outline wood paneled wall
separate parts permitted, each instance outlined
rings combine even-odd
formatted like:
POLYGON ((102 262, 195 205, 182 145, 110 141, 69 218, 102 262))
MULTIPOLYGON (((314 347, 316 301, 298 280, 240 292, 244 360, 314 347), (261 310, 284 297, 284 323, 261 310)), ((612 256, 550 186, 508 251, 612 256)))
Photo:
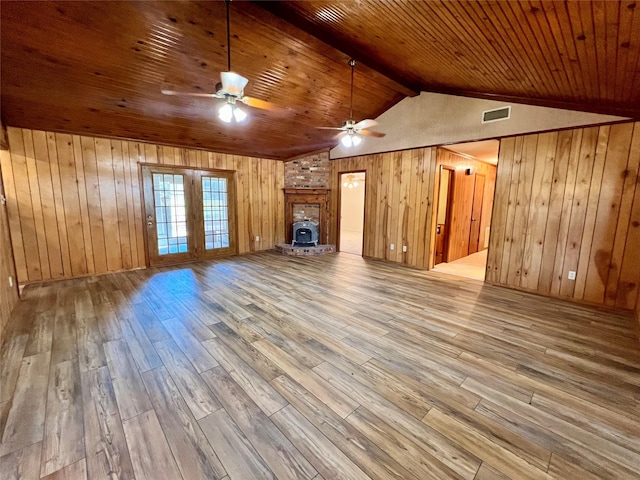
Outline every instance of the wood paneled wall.
POLYGON ((19 283, 27 283, 145 267, 142 203, 138 162, 232 170, 236 170, 239 254, 273 248, 275 244, 284 240, 283 162, 144 143, 15 128, 8 127, 10 154, 2 157, 10 228, 19 283))
MULTIPOLYGON (((339 193, 340 187, 339 174, 351 171, 366 171, 364 241, 363 256, 401 263, 418 268, 426 269, 431 267, 433 262, 430 245, 434 241, 435 217, 435 206, 434 197, 439 176, 438 162, 456 168, 456 172, 464 178, 457 183, 461 186, 465 180, 472 179, 471 190, 473 194, 473 176, 464 176, 465 168, 473 168, 480 173, 486 173, 485 202, 492 203, 495 166, 460 156, 446 150, 428 147, 423 148, 345 158, 331 161, 330 194, 330 243, 337 243, 337 221, 339 213, 339 193), (406 244, 408 252, 401 252, 406 244), (389 249, 391 244, 395 246, 394 250, 389 249)), ((484 230, 489 224, 491 216, 490 208, 486 220, 481 227, 481 246, 484 241, 484 230)), ((468 250, 468 232, 465 244, 468 250)), ((458 199, 458 206, 465 202, 458 199)))
MULTIPOLYGON (((0 202, 0 344, 2 343, 3 331, 10 314, 18 300, 18 293, 15 268, 14 267, 13 253, 9 231, 7 210, 5 205, 0 202), (13 287, 9 283, 9 277, 13 277, 13 287)), ((2 169, 0 166, 0 199, 4 194, 2 169)), ((0 157, 8 157, 10 153, 6 150, 0 150, 0 157)))
POLYGON ((392 261, 419 268, 428 268, 430 247, 434 198, 436 154, 436 148, 421 148, 409 150, 347 158, 331 161, 330 220, 329 243, 336 243, 339 208, 339 173, 353 171, 366 171, 364 241, 363 256, 392 261), (402 245, 407 245, 407 252, 402 251, 402 245), (394 250, 389 249, 391 244, 395 246, 394 250))
POLYGON ((638 272, 640 268, 640 123, 624 123, 590 128, 581 128, 534 135, 525 135, 502 139, 498 167, 494 214, 487 269, 487 282, 590 303, 633 309, 638 295, 638 272), (569 271, 576 271, 576 281, 567 279, 569 271))
POLYGON ((485 184, 481 217, 480 222, 480 234, 479 251, 484 249, 485 236, 486 228, 491 225, 491 220, 496 174, 496 166, 460 155, 445 148, 438 148, 436 165, 437 171, 436 185, 439 189, 439 173, 441 165, 454 168, 453 194, 451 204, 451 223, 449 233, 449 247, 446 261, 453 261, 469 254, 469 238, 471 227, 471 219, 475 181, 475 174, 485 175, 485 184), (465 169, 472 168, 472 175, 465 175, 465 169))

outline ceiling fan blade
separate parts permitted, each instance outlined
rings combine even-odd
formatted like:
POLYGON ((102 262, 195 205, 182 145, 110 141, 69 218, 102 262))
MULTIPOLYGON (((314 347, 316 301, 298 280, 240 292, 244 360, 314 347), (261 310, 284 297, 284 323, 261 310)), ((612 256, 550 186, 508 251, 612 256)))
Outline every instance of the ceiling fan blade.
POLYGON ((365 119, 355 124, 354 127, 356 129, 364 129, 369 128, 378 124, 378 122, 374 120, 370 119, 365 119))
POLYGON ((248 79, 240 75, 233 72, 221 72, 221 79, 222 87, 225 93, 235 96, 240 97, 243 95, 244 88, 248 83, 248 79))
POLYGON ((244 96, 238 100, 251 107, 271 111, 275 111, 278 107, 276 105, 270 102, 252 97, 244 96))
POLYGON ((344 127, 314 127, 317 129, 334 130, 339 130, 346 131, 346 128, 344 127))
POLYGON ((341 139, 343 137, 348 134, 346 131, 343 131, 334 136, 333 138, 337 140, 341 139))
POLYGON ((367 136, 378 137, 378 138, 383 137, 386 135, 385 133, 377 132, 369 130, 358 130, 357 133, 363 135, 367 136))
POLYGON ((161 93, 165 95, 176 96, 190 96, 194 97, 215 98, 219 98, 218 94, 212 93, 204 93, 186 92, 174 91, 176 90, 161 89, 161 93))

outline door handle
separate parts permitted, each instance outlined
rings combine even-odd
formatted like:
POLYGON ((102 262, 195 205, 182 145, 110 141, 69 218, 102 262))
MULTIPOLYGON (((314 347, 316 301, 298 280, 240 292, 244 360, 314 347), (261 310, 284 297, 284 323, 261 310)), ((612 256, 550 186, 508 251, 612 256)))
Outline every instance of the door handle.
POLYGON ((147 224, 147 225, 151 227, 152 225, 153 227, 153 223, 152 221, 148 221, 147 224))

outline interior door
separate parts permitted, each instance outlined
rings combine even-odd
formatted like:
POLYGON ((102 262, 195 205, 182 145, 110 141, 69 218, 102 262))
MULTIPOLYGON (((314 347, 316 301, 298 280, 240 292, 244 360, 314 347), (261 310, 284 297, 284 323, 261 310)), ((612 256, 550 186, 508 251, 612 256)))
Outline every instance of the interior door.
POLYGON ((479 251, 480 231, 482 210, 485 184, 485 175, 476 173, 475 178, 474 193, 473 198, 469 244, 469 254, 475 253, 479 251))
POLYGON ((144 191, 145 221, 149 266, 181 263, 206 258, 231 255, 237 253, 234 173, 227 171, 208 171, 185 168, 176 168, 152 165, 144 165, 142 169, 144 191))

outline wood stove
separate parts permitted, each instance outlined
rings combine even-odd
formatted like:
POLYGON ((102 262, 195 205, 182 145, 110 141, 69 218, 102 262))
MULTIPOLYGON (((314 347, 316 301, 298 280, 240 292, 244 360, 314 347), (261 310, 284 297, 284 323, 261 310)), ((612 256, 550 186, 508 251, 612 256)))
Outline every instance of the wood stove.
POLYGON ((300 222, 293 223, 292 237, 292 241, 291 245, 294 246, 298 245, 303 246, 318 246, 318 224, 310 221, 304 221, 300 222))

